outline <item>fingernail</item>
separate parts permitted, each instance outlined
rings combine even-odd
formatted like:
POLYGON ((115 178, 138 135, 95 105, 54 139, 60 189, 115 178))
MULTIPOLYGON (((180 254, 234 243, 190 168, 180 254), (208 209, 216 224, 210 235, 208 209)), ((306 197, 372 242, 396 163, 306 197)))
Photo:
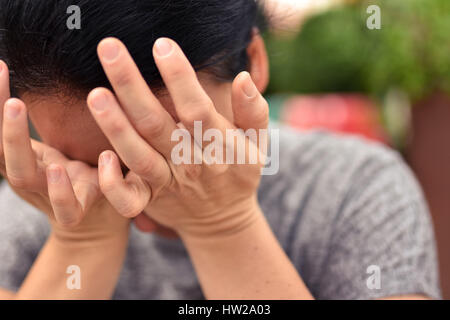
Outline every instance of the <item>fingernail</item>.
POLYGON ((100 159, 100 165, 102 166, 106 166, 110 164, 112 159, 112 157, 110 153, 108 152, 104 153, 102 153, 100 159))
POLYGON ((59 167, 54 165, 51 165, 48 167, 47 174, 49 182, 54 184, 58 182, 59 181, 61 176, 61 172, 59 167))
POLYGON ((6 111, 6 116, 7 118, 12 120, 17 118, 20 113, 21 109, 17 104, 13 103, 7 103, 6 107, 5 105, 6 111))
POLYGON ((99 52, 105 61, 112 62, 118 57, 120 49, 118 45, 115 40, 107 40, 102 43, 99 49, 99 52))
POLYGON ((172 49, 172 45, 169 40, 164 38, 159 38, 155 43, 155 49, 158 56, 163 57, 167 56, 171 53, 172 49))
POLYGON ((95 96, 91 101, 93 109, 98 113, 100 113, 107 109, 107 99, 106 95, 102 92, 98 92, 95 96))
POLYGON ((245 82, 242 88, 243 93, 250 99, 250 98, 254 98, 257 94, 258 91, 249 73, 247 73, 245 82))
POLYGON ((0 63, 0 75, 3 70, 3 65, 4 64, 0 63))

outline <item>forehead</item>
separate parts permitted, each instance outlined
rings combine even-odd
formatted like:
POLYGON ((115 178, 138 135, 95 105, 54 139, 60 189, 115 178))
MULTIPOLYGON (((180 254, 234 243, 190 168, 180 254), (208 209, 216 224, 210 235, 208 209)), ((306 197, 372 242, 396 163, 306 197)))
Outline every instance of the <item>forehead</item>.
MULTIPOLYGON (((39 112, 61 117, 60 122, 75 115, 81 115, 89 111, 87 107, 87 93, 83 94, 68 93, 52 94, 45 94, 45 92, 36 93, 32 92, 23 92, 20 96, 27 106, 28 110, 34 112, 39 108, 39 112)), ((219 100, 222 93, 227 92, 224 88, 224 84, 219 82, 212 76, 208 73, 204 72, 198 72, 197 76, 200 83, 204 89, 213 100, 219 100)), ((163 86, 152 91, 162 105, 175 120, 177 118, 173 102, 167 89, 163 86)))
MULTIPOLYGON (((87 104, 87 95, 76 95, 72 96, 64 95, 47 95, 39 93, 23 93, 19 98, 23 100, 26 105, 31 118, 41 121, 45 120, 44 115, 47 120, 52 122, 56 125, 61 124, 66 125, 77 120, 92 117, 87 104)), ((176 115, 174 105, 166 89, 156 91, 155 95, 164 109, 166 109, 175 119, 176 115)))

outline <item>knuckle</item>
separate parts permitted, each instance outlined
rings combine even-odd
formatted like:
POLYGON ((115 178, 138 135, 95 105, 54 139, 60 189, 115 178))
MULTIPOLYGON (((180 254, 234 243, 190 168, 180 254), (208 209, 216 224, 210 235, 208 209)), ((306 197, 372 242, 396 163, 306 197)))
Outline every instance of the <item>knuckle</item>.
POLYGON ((115 74, 114 80, 115 84, 119 87, 126 87, 130 85, 131 82, 132 84, 132 76, 127 70, 123 70, 123 69, 121 70, 115 74))
POLYGON ((147 157, 143 157, 135 160, 130 167, 131 167, 134 172, 138 175, 144 177, 149 177, 153 175, 154 171, 154 164, 150 157, 149 156, 147 157))
POLYGON ((191 180, 195 180, 199 178, 201 176, 202 170, 201 166, 199 165, 189 164, 184 166, 184 173, 187 178, 191 180))
POLYGON ((121 215, 127 218, 131 218, 135 217, 139 214, 140 214, 142 210, 135 205, 135 204, 130 201, 126 201, 128 202, 124 202, 117 208, 116 209, 121 215))
POLYGON ((3 143, 5 146, 9 146, 13 147, 16 146, 19 139, 19 138, 17 135, 10 132, 8 132, 4 134, 3 139, 3 143))
POLYGON ((109 126, 108 130, 111 135, 113 136, 117 136, 123 134, 126 128, 124 122, 120 119, 114 119, 116 120, 111 120, 109 126))
MULTIPOLYGON (((70 205, 70 201, 67 199, 63 197, 60 197, 54 196, 51 199, 51 203, 56 207, 58 208, 62 208, 66 207, 70 205)), ((71 221, 73 220, 68 220, 71 221)))
POLYGON ((146 136, 153 137, 160 137, 163 133, 165 128, 164 123, 165 122, 158 120, 161 119, 161 118, 152 113, 149 113, 148 115, 144 117, 137 120, 136 123, 136 129, 144 135, 146 136))
POLYGON ((8 182, 14 187, 21 190, 28 189, 30 188, 32 184, 31 179, 26 178, 13 175, 9 173, 7 173, 8 182))
POLYGON ((152 174, 153 178, 153 185, 157 186, 161 186, 165 185, 170 181, 170 177, 165 170, 158 170, 152 174))
POLYGON ((186 110, 189 110, 182 117, 182 121, 192 124, 196 121, 200 121, 204 124, 209 124, 211 117, 211 103, 199 100, 200 101, 193 101, 186 103, 186 110))
POLYGON ((99 182, 98 186, 101 192, 107 196, 113 196, 118 188, 119 184, 116 180, 109 175, 108 174, 104 174, 102 170, 99 176, 99 182))
POLYGON ((101 191, 106 195, 106 194, 110 194, 116 189, 116 185, 114 182, 114 181, 107 179, 99 179, 99 183, 101 191))

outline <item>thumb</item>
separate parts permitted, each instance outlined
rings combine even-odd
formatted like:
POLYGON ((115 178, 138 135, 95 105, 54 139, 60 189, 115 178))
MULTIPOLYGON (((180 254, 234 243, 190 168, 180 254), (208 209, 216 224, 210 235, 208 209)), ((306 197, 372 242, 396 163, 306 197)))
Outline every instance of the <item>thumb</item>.
POLYGON ((235 79, 232 85, 232 100, 235 125, 245 131, 249 129, 253 129, 257 130, 263 129, 267 129, 269 121, 269 108, 267 102, 257 89, 249 73, 247 72, 241 72, 235 79))

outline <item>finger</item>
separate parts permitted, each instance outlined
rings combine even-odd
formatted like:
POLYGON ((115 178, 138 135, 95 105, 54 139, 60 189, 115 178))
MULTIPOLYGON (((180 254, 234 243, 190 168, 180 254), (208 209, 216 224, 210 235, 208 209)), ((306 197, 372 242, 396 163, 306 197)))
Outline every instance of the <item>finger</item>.
POLYGON ((258 90, 248 72, 241 72, 232 83, 232 102, 235 125, 245 131, 250 141, 254 142, 254 145, 250 145, 248 152, 255 159, 257 154, 259 163, 264 163, 267 154, 268 140, 269 107, 267 102, 258 90))
POLYGON ((64 166, 72 161, 63 155, 60 151, 49 146, 39 141, 30 138, 31 142, 32 148, 37 159, 43 163, 46 167, 53 163, 58 163, 64 166))
POLYGON ((118 213, 127 218, 134 218, 142 212, 150 200, 151 195, 151 191, 147 184, 132 172, 130 172, 124 180, 119 161, 114 152, 110 151, 105 151, 100 155, 99 162, 99 181, 101 190, 105 196, 118 213))
POLYGON ((6 171, 9 182, 14 186, 18 188, 26 188, 32 190, 42 187, 41 181, 45 181, 45 177, 41 177, 42 172, 38 169, 35 154, 32 148, 29 133, 27 116, 26 112, 26 108, 23 102, 17 99, 9 99, 5 104, 4 110, 3 133, 3 143, 5 158, 6 171))
POLYGON ((71 228, 77 226, 83 218, 84 214, 80 204, 76 197, 69 177, 65 169, 60 165, 56 164, 52 164, 47 167, 47 173, 48 193, 56 221, 63 227, 71 228))
POLYGON ((194 135, 194 121, 200 121, 204 129, 215 128, 220 130, 224 133, 226 129, 229 125, 225 119, 218 114, 210 98, 204 90, 199 82, 195 71, 179 46, 172 40, 165 38, 160 38, 155 43, 153 51, 156 63, 166 86, 174 103, 178 117, 188 130, 194 135))
POLYGON ((142 177, 153 184, 164 185, 170 181, 171 173, 165 158, 151 147, 136 131, 127 118, 113 94, 108 90, 103 88, 99 88, 92 91, 88 97, 88 104, 92 114, 98 124, 122 160, 130 170, 142 177))
POLYGON ((5 171, 4 165, 3 152, 2 134, 3 114, 3 109, 6 102, 10 97, 9 75, 9 71, 7 66, 4 62, 0 60, 0 164, 1 166, 0 171, 5 171))
POLYGON ((119 101, 130 121, 136 129, 154 148, 160 152, 168 159, 170 155, 173 145, 171 141, 171 134, 176 128, 176 123, 152 93, 124 44, 116 38, 108 38, 100 42, 98 49, 98 54, 103 67, 110 82, 113 87, 119 101))
MULTIPOLYGON (((73 187, 74 192, 83 212, 87 212, 91 207, 99 198, 101 194, 98 181, 98 170, 81 161, 68 161, 64 159, 64 160, 56 162, 64 166, 66 170, 73 187)), ((59 158, 57 155, 55 159, 59 158)))
POLYGON ((134 220, 134 222, 136 226, 141 232, 150 233, 154 232, 157 228, 157 224, 149 217, 144 213, 140 213, 134 220))
POLYGON ((253 129, 258 130, 267 129, 269 122, 269 108, 267 102, 259 92, 254 83, 249 73, 247 72, 242 72, 237 76, 232 85, 232 102, 235 126, 244 130, 253 129))

